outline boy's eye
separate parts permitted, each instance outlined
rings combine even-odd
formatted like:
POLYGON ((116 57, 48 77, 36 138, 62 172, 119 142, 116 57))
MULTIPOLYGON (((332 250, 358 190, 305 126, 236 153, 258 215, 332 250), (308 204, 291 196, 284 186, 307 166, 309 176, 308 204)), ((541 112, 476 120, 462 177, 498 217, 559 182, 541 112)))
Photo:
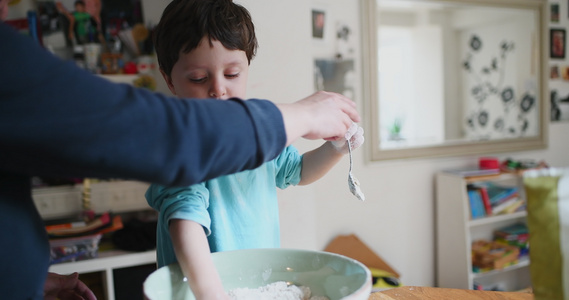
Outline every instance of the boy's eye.
POLYGON ((200 78, 190 78, 189 80, 194 83, 202 83, 206 81, 207 77, 202 77, 200 78))
POLYGON ((240 74, 239 73, 236 73, 232 74, 226 74, 225 76, 229 78, 234 78, 239 77, 240 74))

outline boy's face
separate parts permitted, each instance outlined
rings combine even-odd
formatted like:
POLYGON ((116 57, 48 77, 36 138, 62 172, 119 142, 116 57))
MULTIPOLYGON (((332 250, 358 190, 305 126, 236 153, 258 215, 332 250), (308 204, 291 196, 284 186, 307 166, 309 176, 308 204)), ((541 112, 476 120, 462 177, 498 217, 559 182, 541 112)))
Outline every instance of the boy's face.
POLYGON ((247 57, 245 52, 240 50, 228 50, 218 41, 212 41, 213 46, 211 48, 208 38, 204 36, 197 48, 186 54, 182 52, 173 68, 170 76, 162 73, 172 93, 179 97, 186 98, 214 98, 225 100, 234 97, 245 99, 247 81, 249 66, 247 57))
POLYGON ((80 12, 84 12, 86 11, 85 6, 84 4, 80 3, 76 3, 75 6, 75 11, 80 12))

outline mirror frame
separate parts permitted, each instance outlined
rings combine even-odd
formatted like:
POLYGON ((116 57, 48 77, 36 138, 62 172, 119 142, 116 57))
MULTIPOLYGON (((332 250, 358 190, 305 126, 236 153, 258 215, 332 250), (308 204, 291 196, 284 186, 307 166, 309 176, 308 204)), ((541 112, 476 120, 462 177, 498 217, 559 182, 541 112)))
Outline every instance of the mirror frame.
MULTIPOLYGON (((546 69, 549 64, 548 52, 549 38, 547 33, 548 27, 548 0, 437 0, 438 2, 471 3, 487 6, 525 8, 536 10, 538 19, 539 35, 537 42, 542 47, 537 47, 538 62, 539 66, 537 75, 540 99, 539 100, 539 123, 540 127, 538 136, 484 141, 474 141, 448 142, 439 145, 383 150, 379 148, 380 139, 379 126, 380 122, 378 114, 378 83, 377 34, 378 23, 377 18, 377 0, 361 0, 362 25, 363 91, 366 124, 370 161, 376 161, 415 158, 472 155, 477 155, 502 152, 519 151, 547 148, 549 118, 549 96, 548 79, 546 69)), ((430 1, 428 0, 415 0, 419 1, 430 1)))

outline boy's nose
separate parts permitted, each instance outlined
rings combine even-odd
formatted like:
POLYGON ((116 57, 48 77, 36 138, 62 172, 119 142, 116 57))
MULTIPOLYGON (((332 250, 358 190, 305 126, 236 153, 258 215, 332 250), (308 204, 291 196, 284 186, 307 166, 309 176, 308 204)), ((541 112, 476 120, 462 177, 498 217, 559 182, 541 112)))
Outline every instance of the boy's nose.
POLYGON ((217 81, 213 83, 210 89, 209 96, 213 98, 223 98, 226 94, 226 90, 224 86, 218 81, 217 81))

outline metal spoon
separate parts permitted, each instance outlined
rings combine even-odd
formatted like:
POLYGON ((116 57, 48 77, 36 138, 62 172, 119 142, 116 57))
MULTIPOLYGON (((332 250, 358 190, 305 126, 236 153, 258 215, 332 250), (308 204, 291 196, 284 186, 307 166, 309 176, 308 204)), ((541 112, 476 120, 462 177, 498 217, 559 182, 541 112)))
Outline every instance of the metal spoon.
POLYGON ((350 139, 347 139, 349 155, 350 163, 349 167, 348 180, 349 189, 352 194, 356 196, 359 200, 363 201, 365 200, 365 196, 361 190, 359 181, 358 180, 352 173, 352 166, 353 164, 351 146, 350 139))

